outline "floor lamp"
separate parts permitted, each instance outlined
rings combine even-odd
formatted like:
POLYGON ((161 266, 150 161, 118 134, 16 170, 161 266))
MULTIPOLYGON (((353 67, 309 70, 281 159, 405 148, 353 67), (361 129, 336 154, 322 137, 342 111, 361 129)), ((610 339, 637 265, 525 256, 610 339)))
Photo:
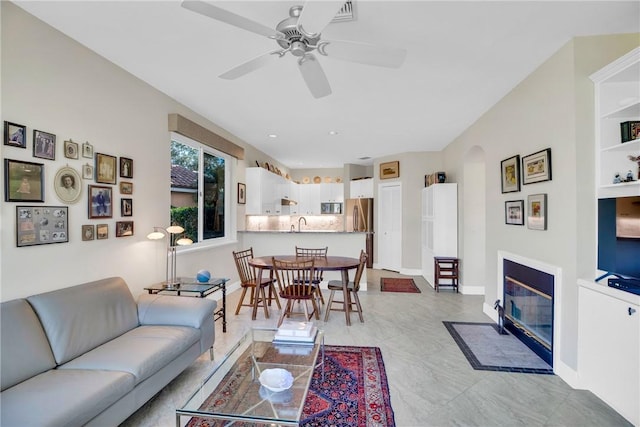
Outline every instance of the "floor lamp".
POLYGON ((160 240, 167 236, 167 254, 166 277, 166 285, 169 289, 179 285, 179 280, 177 277, 177 270, 176 266, 177 260, 177 246, 185 246, 193 244, 192 240, 186 237, 179 237, 180 234, 184 233, 184 227, 174 225, 164 229, 161 227, 154 227, 152 232, 147 235, 147 238, 151 240, 160 240))

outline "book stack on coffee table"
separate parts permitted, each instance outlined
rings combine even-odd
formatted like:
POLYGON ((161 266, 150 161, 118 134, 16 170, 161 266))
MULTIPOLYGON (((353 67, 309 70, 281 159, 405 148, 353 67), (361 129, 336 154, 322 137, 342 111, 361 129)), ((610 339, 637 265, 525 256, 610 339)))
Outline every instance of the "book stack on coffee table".
POLYGON ((317 328, 313 322, 299 322, 288 320, 284 320, 283 322, 276 332, 273 342, 275 344, 311 345, 314 344, 317 332, 317 328))

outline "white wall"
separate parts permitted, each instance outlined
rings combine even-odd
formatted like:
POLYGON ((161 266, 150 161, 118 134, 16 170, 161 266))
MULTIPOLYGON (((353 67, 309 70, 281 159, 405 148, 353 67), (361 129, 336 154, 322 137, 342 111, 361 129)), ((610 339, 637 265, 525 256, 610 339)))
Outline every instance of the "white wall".
MULTIPOLYGON (((496 289, 497 251, 503 250, 560 267, 563 273, 563 306, 561 323, 564 337, 561 352, 561 360, 575 371, 577 356, 577 278, 581 275, 589 278, 595 271, 595 197, 593 176, 594 156, 593 86, 587 76, 637 46, 640 42, 638 34, 628 35, 577 38, 567 44, 517 86, 444 150, 445 171, 464 176, 464 155, 471 147, 478 146, 484 150, 486 165, 486 189, 485 304, 492 304, 498 297, 496 289), (524 156, 546 148, 552 149, 552 181, 525 185, 519 193, 501 194, 500 177, 500 161, 517 154, 524 156), (526 201, 528 194, 546 193, 548 197, 548 229, 544 231, 529 230, 526 226, 517 227, 504 224, 504 204, 506 200, 522 199, 526 201)), ((465 194, 463 187, 458 194, 465 194)))

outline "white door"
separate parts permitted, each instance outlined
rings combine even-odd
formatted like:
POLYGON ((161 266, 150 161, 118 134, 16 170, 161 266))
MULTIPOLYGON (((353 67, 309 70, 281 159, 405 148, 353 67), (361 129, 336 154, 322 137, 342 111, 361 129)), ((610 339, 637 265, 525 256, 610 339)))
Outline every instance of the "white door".
POLYGON ((379 268, 397 271, 401 271, 402 261, 402 208, 401 183, 394 183, 392 184, 380 184, 378 194, 379 198, 378 209, 378 230, 375 235, 377 240, 378 266, 379 268))

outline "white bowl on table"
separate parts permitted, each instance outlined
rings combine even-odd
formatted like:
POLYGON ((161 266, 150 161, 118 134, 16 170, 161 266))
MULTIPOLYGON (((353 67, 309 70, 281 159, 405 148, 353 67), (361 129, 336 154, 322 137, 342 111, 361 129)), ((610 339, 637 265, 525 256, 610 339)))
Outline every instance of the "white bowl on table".
POLYGON ((288 371, 284 369, 278 368, 271 369, 267 369, 263 370, 259 377, 259 381, 261 385, 271 391, 275 392, 279 392, 284 391, 288 389, 292 386, 293 382, 293 378, 292 374, 288 371))

